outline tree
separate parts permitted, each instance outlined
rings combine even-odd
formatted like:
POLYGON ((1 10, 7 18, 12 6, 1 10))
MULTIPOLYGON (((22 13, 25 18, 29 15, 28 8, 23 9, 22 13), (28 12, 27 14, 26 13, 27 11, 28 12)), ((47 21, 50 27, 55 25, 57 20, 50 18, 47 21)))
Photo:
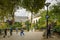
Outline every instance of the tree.
POLYGON ((14 13, 16 9, 14 9, 18 6, 16 5, 19 5, 20 0, 0 0, 0 18, 4 23, 4 18, 7 18, 7 21, 10 15, 14 21, 14 13))
MULTIPOLYGON (((18 7, 16 6, 20 4, 18 3, 22 0, 0 0, 0 9, 3 11, 0 11, 2 13, 3 13, 5 18, 6 16, 8 18, 9 15, 11 15, 14 21, 14 13, 16 9, 14 8, 18 7)), ((1 15, 3 16, 2 14, 1 15)))
POLYGON ((32 14, 35 13, 36 13, 40 10, 38 9, 42 9, 44 6, 46 0, 24 0, 22 1, 21 2, 21 6, 32 13, 31 16, 31 26, 32 24, 32 14))
POLYGON ((40 15, 41 17, 38 22, 38 27, 41 28, 46 28, 46 12, 48 11, 45 10, 40 12, 42 13, 40 15))
POLYGON ((53 5, 51 8, 50 13, 52 19, 52 17, 58 19, 59 22, 60 20, 60 2, 58 3, 56 4, 58 5, 53 5))

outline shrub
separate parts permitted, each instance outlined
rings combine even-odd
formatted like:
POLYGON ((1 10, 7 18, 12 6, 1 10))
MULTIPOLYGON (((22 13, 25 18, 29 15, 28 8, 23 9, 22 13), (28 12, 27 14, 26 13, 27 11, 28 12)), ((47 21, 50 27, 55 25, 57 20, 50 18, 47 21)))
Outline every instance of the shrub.
POLYGON ((54 29, 54 32, 60 33, 60 25, 59 25, 57 26, 56 26, 52 29, 54 29))

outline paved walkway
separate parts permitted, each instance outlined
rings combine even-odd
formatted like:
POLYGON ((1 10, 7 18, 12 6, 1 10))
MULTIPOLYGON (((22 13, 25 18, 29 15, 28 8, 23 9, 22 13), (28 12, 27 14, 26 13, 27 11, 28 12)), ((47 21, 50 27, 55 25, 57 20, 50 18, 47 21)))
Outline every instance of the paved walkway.
POLYGON ((60 40, 60 39, 54 36, 52 37, 54 38, 47 38, 49 39, 43 38, 42 34, 43 36, 43 32, 25 32, 25 35, 24 36, 20 36, 20 33, 16 34, 16 32, 13 32, 13 35, 11 36, 10 37, 8 32, 8 37, 7 35, 4 39, 1 35, 0 38, 0 40, 60 40))

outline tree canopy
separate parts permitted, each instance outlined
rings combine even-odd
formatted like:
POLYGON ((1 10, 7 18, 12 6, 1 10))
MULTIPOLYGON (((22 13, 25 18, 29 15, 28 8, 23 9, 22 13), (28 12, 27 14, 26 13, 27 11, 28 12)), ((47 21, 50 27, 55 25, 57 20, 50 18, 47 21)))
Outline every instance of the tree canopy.
POLYGON ((0 0, 0 20, 1 18, 4 19, 4 17, 7 17, 11 15, 13 17, 14 17, 14 13, 15 9, 17 6, 18 4, 19 6, 19 2, 22 0, 0 0))
POLYGON ((21 3, 23 8, 26 8, 28 11, 36 13, 40 10, 38 9, 42 9, 44 6, 46 0, 23 0, 21 3))
POLYGON ((59 20, 60 20, 60 2, 58 3, 57 4, 52 6, 50 12, 51 17, 53 17, 59 20))

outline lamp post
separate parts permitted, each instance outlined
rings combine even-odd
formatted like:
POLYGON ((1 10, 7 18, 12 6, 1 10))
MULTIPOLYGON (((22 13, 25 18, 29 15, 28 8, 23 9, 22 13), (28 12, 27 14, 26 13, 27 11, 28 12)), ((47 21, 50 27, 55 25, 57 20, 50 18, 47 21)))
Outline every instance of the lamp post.
POLYGON ((47 39, 48 37, 48 17, 49 19, 48 12, 48 7, 50 4, 51 3, 46 3, 45 5, 47 8, 46 18, 46 22, 47 30, 47 39))

